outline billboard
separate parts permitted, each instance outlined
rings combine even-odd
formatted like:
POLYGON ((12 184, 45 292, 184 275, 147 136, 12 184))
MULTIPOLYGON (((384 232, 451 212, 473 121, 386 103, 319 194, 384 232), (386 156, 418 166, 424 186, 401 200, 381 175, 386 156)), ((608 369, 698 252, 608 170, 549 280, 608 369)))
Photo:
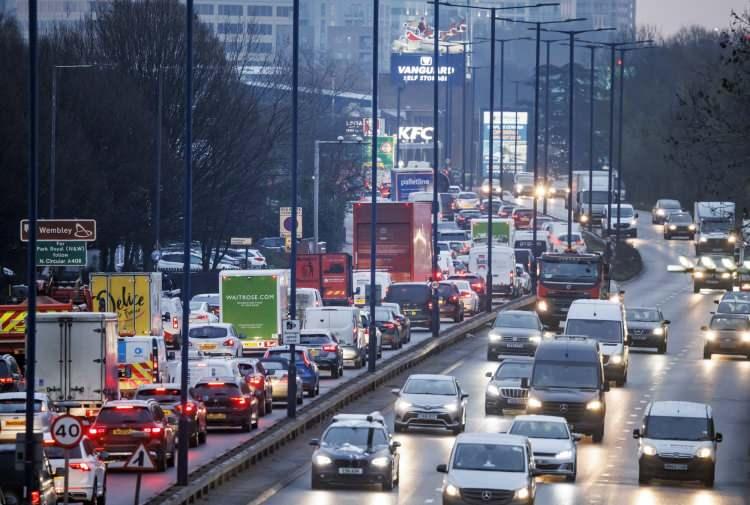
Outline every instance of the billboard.
MULTIPOLYGON (((434 57, 430 54, 408 53, 392 53, 391 58, 391 77, 394 84, 431 84, 434 80, 434 57)), ((463 54, 441 54, 439 58, 438 75, 439 82, 458 85, 463 82, 465 71, 465 58, 463 54)))
MULTIPOLYGON (((501 158, 505 172, 512 171, 526 171, 528 154, 528 111, 512 111, 494 112, 493 125, 493 173, 499 173, 501 158), (501 156, 501 143, 502 145, 502 159, 501 156)), ((481 141, 483 174, 486 178, 489 173, 489 146, 490 114, 488 110, 484 110, 482 116, 482 143, 481 141)))

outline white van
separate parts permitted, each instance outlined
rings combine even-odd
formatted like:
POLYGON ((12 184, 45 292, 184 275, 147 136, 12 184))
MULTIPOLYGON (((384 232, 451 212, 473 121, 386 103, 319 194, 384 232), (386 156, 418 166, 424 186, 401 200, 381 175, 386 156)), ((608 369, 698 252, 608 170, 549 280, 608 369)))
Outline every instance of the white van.
POLYGON ((139 385, 165 382, 168 376, 167 363, 167 351, 163 337, 147 336, 133 336, 131 337, 123 337, 118 339, 118 365, 119 387, 121 396, 128 398, 132 396, 139 385))
MULTIPOLYGON (((366 299, 367 286, 370 285, 371 275, 369 270, 362 270, 353 272, 353 285, 354 301, 355 305, 362 305, 366 304, 367 297, 366 299)), ((391 275, 389 272, 381 271, 376 271, 376 286, 380 286, 380 292, 381 296, 379 301, 382 301, 385 297, 389 288, 392 283, 391 275)))
POLYGON ((324 306, 321 295, 318 289, 312 288, 296 288, 296 315, 298 320, 303 320, 304 316, 304 312, 307 308, 324 306))
MULTIPOLYGON (((550 228, 547 238, 548 244, 548 250, 555 252, 565 252, 568 248, 568 240, 567 223, 553 223, 550 228)), ((580 227, 578 223, 572 223, 571 230, 571 250, 578 252, 586 252, 586 247, 580 227)))
POLYGON ((304 321, 304 329, 328 329, 337 339, 343 351, 344 365, 360 368, 365 364, 367 357, 367 340, 361 320, 360 309, 356 307, 321 307, 306 309, 304 321))
MULTIPOLYGON (((235 359, 227 358, 209 358, 201 360, 192 360, 188 362, 188 379, 189 387, 194 387, 198 381, 207 377, 233 377, 239 379, 243 377, 239 369, 238 363, 235 359)), ((181 362, 178 362, 174 368, 167 382, 181 384, 181 362)))
MULTIPOLYGON (((409 194, 408 199, 409 202, 422 202, 433 203, 433 195, 432 191, 419 191, 417 192, 413 192, 409 194)), ((438 215, 438 222, 442 221, 443 211, 443 205, 439 196, 437 201, 438 209, 437 208, 438 215)))
POLYGON ((442 272, 444 276, 449 276, 455 274, 455 267, 453 263, 453 258, 450 252, 446 251, 441 251, 438 256, 438 266, 442 272))
POLYGON ((579 299, 572 302, 567 315, 564 328, 564 334, 571 335, 585 336, 598 341, 602 358, 606 380, 614 380, 618 386, 623 386, 627 380, 629 357, 629 346, 625 310, 623 305, 620 301, 585 299, 579 299))
MULTIPOLYGON (((515 279, 516 262, 514 249, 510 247, 499 245, 492 245, 492 287, 493 293, 499 293, 514 297, 519 295, 518 285, 515 279)), ((469 258, 469 272, 486 277, 488 249, 487 245, 476 245, 470 249, 469 258)))

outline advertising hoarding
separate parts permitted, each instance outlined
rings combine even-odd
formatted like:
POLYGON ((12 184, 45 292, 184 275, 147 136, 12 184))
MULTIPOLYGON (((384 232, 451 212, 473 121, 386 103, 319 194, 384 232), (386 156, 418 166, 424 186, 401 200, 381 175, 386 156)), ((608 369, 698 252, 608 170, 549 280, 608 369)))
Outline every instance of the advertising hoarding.
MULTIPOLYGON (((526 171, 528 155, 528 112, 517 110, 507 111, 494 111, 493 138, 493 172, 499 173, 501 158, 501 143, 502 145, 502 161, 505 171, 526 171)), ((482 114, 482 162, 483 174, 486 178, 489 173, 489 144, 490 114, 488 110, 484 110, 482 114)))
MULTIPOLYGON (((434 57, 430 54, 406 53, 392 53, 391 58, 391 77, 394 84, 431 84, 434 79, 434 57)), ((465 70, 464 66, 465 58, 463 54, 441 54, 439 59, 438 78, 440 82, 456 85, 463 83, 465 70)))

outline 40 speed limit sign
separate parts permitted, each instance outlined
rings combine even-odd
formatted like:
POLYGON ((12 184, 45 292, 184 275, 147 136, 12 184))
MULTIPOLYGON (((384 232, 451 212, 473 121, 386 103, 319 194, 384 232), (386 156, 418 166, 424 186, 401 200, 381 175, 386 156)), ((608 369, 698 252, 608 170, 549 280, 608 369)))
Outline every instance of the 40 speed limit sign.
POLYGON ((69 449, 75 447, 82 439, 84 432, 81 421, 76 417, 69 415, 63 415, 56 418, 51 425, 51 435, 53 439, 60 447, 69 449))

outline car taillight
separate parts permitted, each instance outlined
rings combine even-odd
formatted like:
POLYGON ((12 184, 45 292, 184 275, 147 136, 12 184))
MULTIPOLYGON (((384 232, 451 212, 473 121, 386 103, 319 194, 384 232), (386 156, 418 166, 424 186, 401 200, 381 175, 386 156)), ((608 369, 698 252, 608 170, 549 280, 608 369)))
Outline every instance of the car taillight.
POLYGON ((449 302, 452 303, 457 303, 458 301, 458 296, 454 295, 450 297, 449 298, 449 302))
POLYGON ((390 322, 387 322, 383 324, 383 327, 389 329, 393 329, 395 328, 395 324, 390 322))
POLYGON ((31 492, 31 499, 30 501, 31 505, 39 505, 41 504, 41 500, 40 491, 35 490, 31 492))
POLYGON ((264 378, 261 374, 257 374, 248 377, 248 381, 251 386, 257 389, 262 387, 263 385, 264 378))
POLYGON ((150 434, 152 436, 157 437, 161 435, 163 431, 163 427, 162 426, 154 425, 155 426, 147 427, 143 429, 144 433, 150 434))
POLYGON ((4 378, 0 378, 0 384, 9 384, 13 383, 13 378, 9 377, 2 377, 4 378))
POLYGON ((178 329, 178 321, 177 317, 173 317, 172 320, 172 325, 174 329, 178 329))
POLYGON ((322 346, 322 350, 326 352, 337 352, 338 348, 338 345, 336 344, 326 344, 322 346))
POLYGON ((70 463, 70 468, 73 469, 82 471, 87 472, 91 470, 91 468, 87 463, 83 462, 78 463, 76 462, 72 462, 74 463, 70 463))
POLYGON ((95 425, 88 428, 88 435, 91 437, 96 437, 104 435, 106 432, 106 428, 100 427, 95 425))
POLYGON ((196 412, 197 408, 196 404, 191 402, 187 402, 184 406, 184 410, 182 405, 177 405, 175 409, 177 412, 186 414, 187 415, 191 415, 196 412))
POLYGON ((224 341, 222 345, 226 347, 233 347, 235 343, 235 341, 233 338, 229 338, 224 341))
POLYGON ((203 314, 196 317, 197 320, 208 320, 208 316, 207 314, 203 314))
POLYGON ((431 301, 427 303, 427 308, 430 310, 432 310, 433 306, 433 304, 431 301))
POLYGON ((230 400, 234 406, 245 407, 248 403, 247 399, 243 397, 231 397, 230 400))

